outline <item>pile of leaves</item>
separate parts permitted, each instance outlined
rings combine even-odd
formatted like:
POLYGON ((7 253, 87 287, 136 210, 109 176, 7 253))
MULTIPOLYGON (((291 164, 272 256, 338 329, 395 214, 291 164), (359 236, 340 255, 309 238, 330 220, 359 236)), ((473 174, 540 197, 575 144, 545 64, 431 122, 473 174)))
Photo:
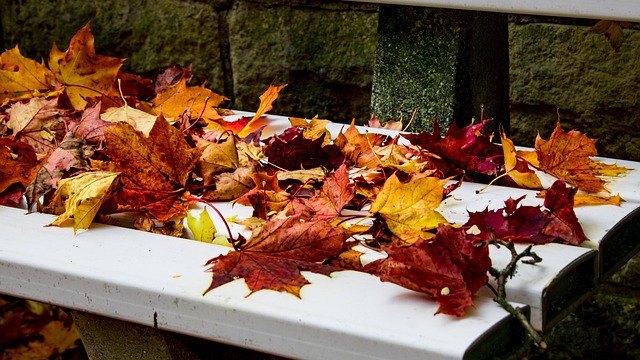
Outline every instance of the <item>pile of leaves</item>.
MULTIPOLYGON (((65 53, 54 45, 46 65, 21 56, 18 46, 0 55, 0 204, 18 207, 25 197, 27 209, 58 215, 51 225, 73 223, 74 231, 85 229, 102 216, 122 212, 137 213, 136 228, 180 236, 184 220, 194 203, 230 201, 254 208, 253 218, 240 221, 252 230, 248 238, 228 232, 225 242, 233 249, 209 262, 213 282, 206 291, 243 277, 251 292, 267 289, 299 295, 300 288, 308 283, 301 270, 326 274, 347 269, 368 272, 382 279, 432 296, 440 306, 438 312, 460 316, 473 304, 473 296, 486 282, 491 263, 487 243, 496 239, 540 244, 554 241, 576 245, 587 240, 573 211, 575 191, 607 194, 601 175, 616 175, 624 169, 595 162, 595 141, 576 131, 564 132, 559 123, 549 140, 537 138, 535 150, 519 153, 505 134, 500 134, 502 146, 482 131, 488 119, 459 129, 454 124, 444 135, 436 122, 433 133, 386 135, 360 131, 353 123, 332 140, 325 120, 290 119, 291 127, 279 134, 263 138, 264 117, 284 87, 271 85, 261 97, 255 116, 226 121, 229 111, 219 108, 226 98, 200 85, 191 85, 192 71, 175 66, 167 69, 153 81, 120 71, 125 60, 96 54, 89 23, 75 35, 65 53), (467 224, 451 224, 436 208, 464 181, 498 182, 504 185, 543 189, 536 171, 543 171, 560 179, 547 190, 543 206, 522 206, 519 199, 508 199, 503 208, 472 213, 467 224), (359 245, 384 254, 382 259, 363 265, 359 245)), ((206 214, 187 220, 199 239, 212 242, 216 232, 206 214)), ((381 125, 374 119, 369 123, 372 129, 381 125)))
POLYGON ((0 295, 0 359, 86 359, 86 355, 80 343, 80 336, 70 316, 59 308, 47 304, 0 295))

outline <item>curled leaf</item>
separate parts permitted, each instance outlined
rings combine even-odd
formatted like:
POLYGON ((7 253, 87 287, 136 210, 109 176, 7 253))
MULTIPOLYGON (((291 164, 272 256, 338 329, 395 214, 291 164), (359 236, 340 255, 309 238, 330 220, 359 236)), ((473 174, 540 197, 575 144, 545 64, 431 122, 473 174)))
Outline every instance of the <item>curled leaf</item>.
POLYGON ((79 229, 88 229, 98 211, 103 203, 112 195, 114 191, 120 184, 119 182, 120 174, 113 172, 96 171, 83 173, 70 178, 62 179, 58 185, 58 189, 55 193, 52 202, 42 210, 46 212, 58 213, 63 207, 64 211, 49 225, 59 226, 72 217, 74 221, 74 234, 79 229))

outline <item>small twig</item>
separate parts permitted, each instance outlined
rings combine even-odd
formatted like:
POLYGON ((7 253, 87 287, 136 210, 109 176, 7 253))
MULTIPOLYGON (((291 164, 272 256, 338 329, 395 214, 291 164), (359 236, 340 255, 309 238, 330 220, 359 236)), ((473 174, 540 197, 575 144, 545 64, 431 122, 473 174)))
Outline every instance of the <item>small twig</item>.
POLYGON ((507 301, 506 286, 507 281, 514 276, 519 261, 528 264, 533 264, 543 261, 536 253, 532 251, 532 245, 530 245, 519 254, 515 248, 515 246, 511 241, 507 242, 495 237, 488 242, 498 247, 502 245, 506 247, 511 252, 511 259, 508 265, 503 270, 498 270, 492 267, 488 272, 497 280, 497 289, 492 289, 496 295, 495 301, 519 321, 534 341, 536 345, 542 349, 546 349, 547 345, 541 335, 536 331, 520 308, 515 308, 507 301))

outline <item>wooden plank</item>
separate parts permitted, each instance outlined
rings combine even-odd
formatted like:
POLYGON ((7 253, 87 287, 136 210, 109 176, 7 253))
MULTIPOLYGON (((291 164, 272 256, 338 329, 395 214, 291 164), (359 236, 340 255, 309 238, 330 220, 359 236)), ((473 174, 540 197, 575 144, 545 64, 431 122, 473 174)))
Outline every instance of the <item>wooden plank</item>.
POLYGON ((577 1, 529 0, 345 0, 351 1, 398 5, 421 6, 429 7, 509 13, 580 18, 605 19, 632 21, 640 21, 640 2, 633 0, 597 1, 599 0, 577 1))

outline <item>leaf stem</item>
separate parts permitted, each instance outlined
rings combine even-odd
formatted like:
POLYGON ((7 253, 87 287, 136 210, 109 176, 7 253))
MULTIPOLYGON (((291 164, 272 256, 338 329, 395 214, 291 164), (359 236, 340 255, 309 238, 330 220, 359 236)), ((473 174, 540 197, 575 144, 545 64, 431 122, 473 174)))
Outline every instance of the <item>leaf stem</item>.
POLYGON ((409 122, 407 124, 402 131, 407 131, 407 130, 410 126, 414 120, 416 116, 418 108, 414 109, 414 110, 409 122))
POLYGON ((229 241, 233 248, 237 251, 239 250, 236 245, 235 242, 232 232, 228 224, 228 223, 220 211, 211 203, 207 201, 200 198, 194 197, 190 197, 192 198, 187 199, 187 202, 199 202, 209 206, 215 211, 222 220, 226 228, 229 235, 229 241))

